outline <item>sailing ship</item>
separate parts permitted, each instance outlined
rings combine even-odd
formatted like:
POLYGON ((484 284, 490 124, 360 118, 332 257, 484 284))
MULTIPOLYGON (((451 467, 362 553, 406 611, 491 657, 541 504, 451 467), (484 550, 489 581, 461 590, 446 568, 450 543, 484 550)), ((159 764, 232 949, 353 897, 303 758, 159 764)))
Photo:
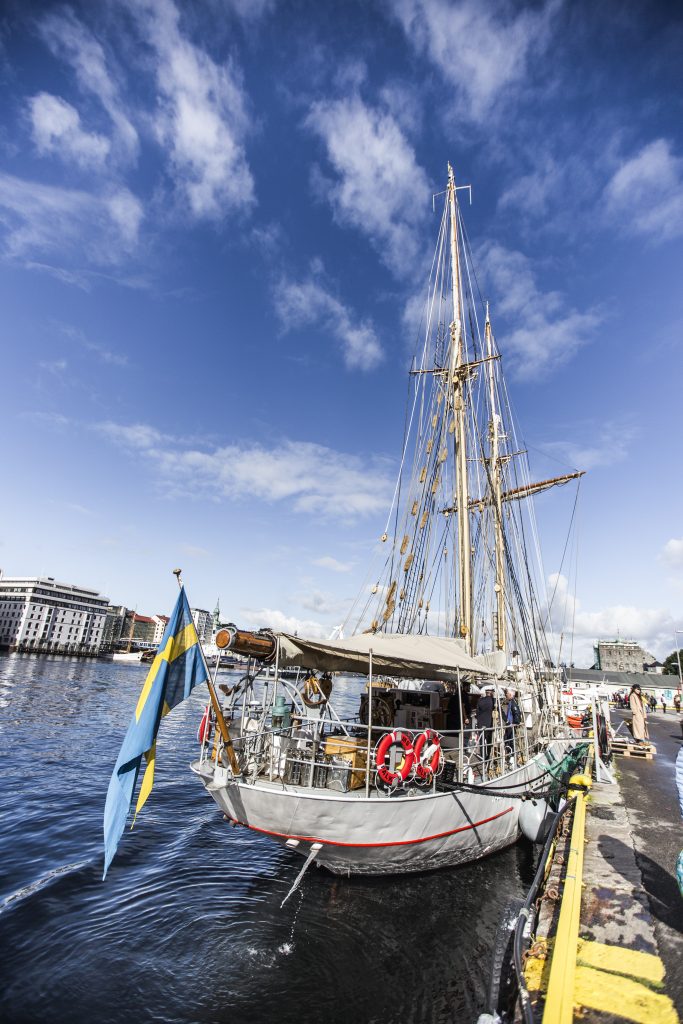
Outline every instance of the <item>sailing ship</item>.
POLYGON ((559 778, 567 763, 568 733, 560 715, 559 680, 548 649, 549 617, 533 556, 537 543, 532 496, 580 477, 578 472, 534 483, 512 414, 489 310, 479 298, 453 170, 450 166, 418 349, 410 369, 410 392, 399 477, 377 553, 377 566, 337 636, 328 642, 264 630, 223 629, 215 639, 222 649, 249 658, 246 676, 233 687, 221 686, 228 699, 221 707, 214 688, 200 729, 201 753, 191 767, 229 821, 261 833, 336 874, 389 874, 438 868, 477 859, 516 841, 533 807, 557 796, 559 778), (356 715, 343 718, 334 704, 334 678, 336 673, 364 675, 356 715), (478 721, 470 704, 480 692, 478 721), (284 674, 300 668, 299 678, 284 674))

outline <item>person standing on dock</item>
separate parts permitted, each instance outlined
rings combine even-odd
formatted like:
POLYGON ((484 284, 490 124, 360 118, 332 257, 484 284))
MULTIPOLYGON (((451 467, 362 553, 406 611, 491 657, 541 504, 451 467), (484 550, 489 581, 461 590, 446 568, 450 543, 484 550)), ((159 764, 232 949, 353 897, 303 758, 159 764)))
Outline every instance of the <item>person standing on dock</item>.
POLYGON ((632 715, 632 734, 637 743, 643 743, 645 738, 645 709, 641 693, 641 688, 638 684, 634 684, 631 689, 629 697, 629 705, 632 715))
POLYGON ((495 705, 494 694, 494 687, 487 685, 484 689, 484 696, 479 698, 476 711, 477 717, 477 727, 481 733, 483 763, 488 764, 492 742, 493 724, 493 714, 495 705))

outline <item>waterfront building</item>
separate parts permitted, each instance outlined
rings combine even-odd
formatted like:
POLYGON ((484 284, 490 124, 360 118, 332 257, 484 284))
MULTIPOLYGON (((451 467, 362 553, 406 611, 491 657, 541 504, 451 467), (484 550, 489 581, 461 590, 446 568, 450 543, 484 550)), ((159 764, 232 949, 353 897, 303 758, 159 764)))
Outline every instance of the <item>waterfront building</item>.
POLYGON ((140 615, 135 612, 129 612, 128 615, 132 617, 132 631, 130 627, 131 618, 128 619, 128 636, 130 636, 132 644, 136 649, 145 648, 151 648, 155 646, 154 638, 156 634, 157 624, 153 617, 140 615))
POLYGON ((210 642, 212 637, 213 627, 213 617, 207 610, 196 608, 190 609, 200 642, 210 642))
POLYGON ((599 671, 604 671, 640 673, 646 670, 656 671, 658 663, 653 655, 646 651, 633 640, 626 640, 619 637, 613 640, 599 639, 594 647, 595 662, 594 668, 599 671))
POLYGON ((127 640, 127 636, 125 632, 126 617, 128 613, 128 609, 124 606, 114 606, 110 605, 108 609, 104 626, 101 650, 102 653, 109 653, 120 648, 127 640))
POLYGON ((612 670, 578 669, 572 667, 563 669, 563 690, 569 694, 599 687, 605 688, 610 695, 617 692, 627 695, 633 685, 640 685, 644 696, 654 696, 659 703, 663 697, 670 706, 675 692, 680 693, 680 682, 678 677, 649 671, 627 672, 612 670))
POLYGON ((154 644, 158 647, 162 640, 167 625, 169 621, 169 617, 164 615, 155 615, 151 617, 155 625, 153 640, 154 644))
POLYGON ((51 577, 6 577, 0 569, 0 647, 18 651, 93 655, 100 654, 109 604, 109 600, 96 591, 75 585, 59 582, 51 577))

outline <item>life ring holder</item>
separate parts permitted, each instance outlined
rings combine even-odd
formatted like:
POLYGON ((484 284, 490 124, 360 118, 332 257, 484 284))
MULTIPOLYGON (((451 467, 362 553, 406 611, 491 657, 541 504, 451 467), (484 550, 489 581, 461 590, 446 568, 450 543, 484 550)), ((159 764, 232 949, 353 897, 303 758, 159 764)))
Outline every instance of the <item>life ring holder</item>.
POLYGON ((308 677, 305 679, 301 693, 301 698, 306 707, 313 709, 323 707, 329 699, 332 689, 332 678, 327 672, 318 678, 311 672, 308 677))
POLYGON ((207 704, 202 716, 197 733, 197 741, 203 746, 209 742, 211 738, 213 728, 213 724, 211 712, 211 705, 207 704))
POLYGON ((418 784, 428 784, 443 771, 444 760, 440 734, 431 729, 425 729, 417 738, 414 745, 416 768, 415 772, 418 784), (436 744, 436 748, 433 752, 428 762, 423 761, 423 751, 431 744, 436 744))
POLYGON ((377 773, 377 782, 394 789, 399 783, 404 783, 411 777, 416 758, 411 734, 400 729, 384 735, 378 742, 374 752, 374 756, 377 773), (403 758, 393 771, 388 766, 388 758, 391 748, 399 744, 403 750, 403 758))

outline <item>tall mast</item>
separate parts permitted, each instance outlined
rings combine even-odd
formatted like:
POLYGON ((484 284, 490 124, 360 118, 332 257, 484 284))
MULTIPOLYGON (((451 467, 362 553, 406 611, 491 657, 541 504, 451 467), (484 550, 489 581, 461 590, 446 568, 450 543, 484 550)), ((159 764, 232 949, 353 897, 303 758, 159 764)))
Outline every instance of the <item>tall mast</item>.
POLYGON ((458 529, 459 615, 459 634, 465 641, 469 654, 473 653, 471 560, 466 438, 465 429, 465 403, 464 384, 467 373, 464 356, 458 235, 456 189, 453 170, 449 162, 448 169, 448 197, 451 231, 450 243, 453 308, 453 320, 450 326, 451 344, 449 377, 452 393, 454 419, 456 475, 455 486, 455 503, 457 510, 458 529))
POLYGON ((500 417, 498 411, 495 384, 493 341, 489 313, 489 307, 487 302, 486 307, 485 338, 489 392, 490 420, 489 424, 491 501, 494 515, 495 569, 494 591, 496 596, 496 617, 495 634, 496 648, 504 651, 506 640, 504 556, 504 542, 502 524, 501 465, 499 450, 500 440, 500 417))

